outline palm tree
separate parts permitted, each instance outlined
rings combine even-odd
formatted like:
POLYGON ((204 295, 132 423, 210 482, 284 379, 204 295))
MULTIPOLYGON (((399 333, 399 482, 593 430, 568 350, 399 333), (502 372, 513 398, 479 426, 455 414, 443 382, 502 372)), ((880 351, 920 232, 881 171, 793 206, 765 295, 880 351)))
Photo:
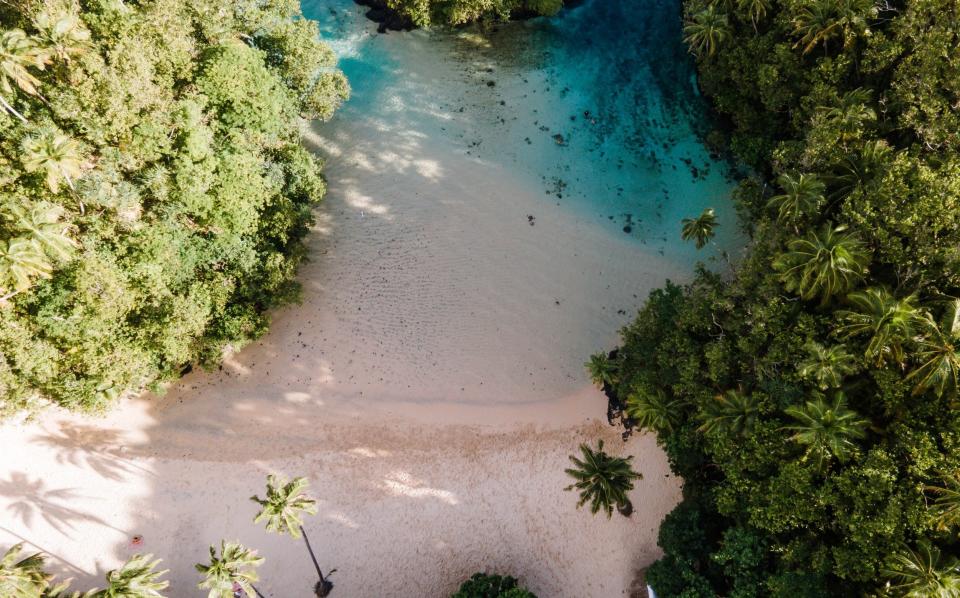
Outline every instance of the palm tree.
POLYGON ((39 45, 52 57, 68 64, 71 59, 81 55, 89 48, 90 32, 85 27, 76 13, 51 12, 50 8, 42 11, 36 16, 35 24, 39 33, 36 39, 39 45))
POLYGON ((927 541, 922 539, 914 550, 906 545, 892 557, 890 566, 880 572, 894 583, 888 582, 887 587, 897 595, 906 598, 955 598, 960 595, 960 567, 956 558, 950 555, 943 555, 938 548, 927 541))
POLYGON ((810 341, 805 346, 808 356, 798 363, 798 371, 801 377, 814 381, 821 390, 826 390, 840 387, 843 377, 855 373, 858 369, 855 356, 848 353, 844 345, 835 345, 826 347, 814 341, 810 341))
POLYGON ((878 11, 876 0, 834 0, 836 9, 836 19, 844 41, 844 49, 852 48, 857 38, 867 33, 869 29, 868 19, 876 18, 878 11))
POLYGON ((751 19, 755 31, 756 31, 758 22, 766 15, 769 10, 771 5, 770 0, 737 0, 737 5, 739 9, 748 13, 751 19))
POLYGON ((707 208, 696 218, 686 218, 682 220, 681 239, 685 241, 694 240, 697 249, 703 248, 715 234, 715 228, 719 226, 716 220, 714 208, 707 208))
POLYGON ((816 212, 820 207, 825 198, 824 194, 826 187, 816 174, 801 174, 795 177, 788 174, 781 174, 777 180, 777 184, 783 189, 783 193, 772 197, 768 202, 768 206, 777 211, 779 221, 795 223, 816 212))
POLYGON ((791 240, 787 245, 787 250, 774 260, 773 268, 781 273, 780 277, 789 291, 798 293, 804 300, 810 300, 819 296, 824 306, 832 296, 848 292, 854 285, 863 279, 870 257, 865 245, 853 234, 844 232, 845 228, 826 225, 819 231, 811 231, 804 237, 791 240))
POLYGON ((43 570, 44 562, 43 554, 38 553, 21 558, 24 544, 20 543, 11 547, 0 559, 0 596, 15 598, 41 598, 48 587, 51 576, 43 570))
POLYGON ((633 471, 631 467, 632 455, 625 458, 608 456, 603 450, 603 441, 599 440, 596 452, 584 443, 579 446, 583 456, 582 460, 572 455, 569 457, 576 467, 565 469, 565 472, 577 481, 564 489, 568 491, 575 489, 579 491, 580 497, 576 507, 579 508, 589 501, 591 513, 595 514, 602 508, 610 519, 615 506, 624 516, 629 516, 632 511, 632 505, 626 493, 634 487, 633 480, 643 478, 640 474, 633 471))
POLYGON ((801 6, 793 21, 795 34, 801 36, 795 47, 803 45, 803 54, 807 54, 815 48, 817 44, 823 42, 825 50, 828 50, 828 41, 835 37, 842 37, 845 49, 851 48, 856 39, 867 31, 868 27, 867 19, 877 14, 872 0, 817 0, 801 6))
POLYGON ((874 178, 878 173, 883 172, 893 152, 889 144, 883 140, 874 140, 864 143, 858 153, 847 156, 840 167, 840 173, 829 177, 833 191, 830 198, 841 198, 846 197, 856 192, 862 192, 867 182, 874 178))
POLYGON ((844 394, 838 391, 830 402, 819 396, 812 401, 808 401, 801 407, 793 406, 786 409, 785 413, 795 419, 797 423, 785 427, 795 433, 790 439, 807 447, 805 458, 813 457, 818 468, 822 470, 832 456, 842 463, 846 461, 858 450, 854 440, 863 438, 868 422, 846 406, 844 394))
POLYGON ((589 361, 584 364, 590 374, 591 380, 595 385, 601 388, 606 385, 615 385, 616 376, 619 368, 617 363, 609 358, 609 354, 605 352, 599 352, 591 356, 589 361))
POLYGON ((802 5, 793 20, 794 33, 802 37, 793 47, 803 46, 803 54, 807 54, 815 48, 818 43, 823 42, 825 51, 827 47, 827 42, 833 34, 835 27, 833 20, 833 10, 831 4, 828 0, 824 0, 802 5))
POLYGON ((260 566, 264 560, 252 551, 240 544, 221 541, 220 555, 218 558, 215 547, 210 546, 210 561, 209 565, 195 564, 196 569, 205 576, 203 581, 198 584, 199 589, 209 589, 208 598, 234 598, 234 583, 249 596, 262 596, 253 584, 259 579, 254 568, 260 566))
POLYGON ((136 555, 123 564, 121 568, 107 573, 106 578, 108 585, 106 589, 98 591, 92 594, 92 598, 163 598, 160 590, 167 589, 169 581, 159 579, 168 571, 153 571, 161 560, 151 561, 153 555, 136 555))
POLYGON ((818 112, 822 117, 839 131, 841 141, 846 142, 856 139, 866 124, 876 121, 877 114, 868 104, 871 98, 868 90, 859 88, 843 94, 837 106, 818 106, 818 112))
MULTIPOLYGON (((267 479, 266 497, 262 499, 255 495, 250 499, 259 504, 261 509, 254 519, 255 524, 266 520, 266 529, 274 533, 287 534, 296 539, 302 536, 319 578, 314 590, 316 595, 320 598, 328 596, 334 585, 323 574, 302 524, 302 514, 317 514, 316 501, 305 493, 309 484, 306 478, 298 477, 289 482, 278 478, 274 475, 269 475, 267 479)), ((334 569, 328 572, 327 577, 337 570, 334 569)))
POLYGON ((20 119, 24 123, 28 122, 26 118, 14 108, 4 96, 9 96, 14 93, 14 86, 29 95, 39 96, 39 89, 40 81, 31 73, 30 68, 40 70, 44 69, 47 61, 46 55, 37 45, 34 39, 20 29, 11 29, 3 32, 0 36, 0 92, 0 103, 6 111, 20 119))
POLYGON ((929 334, 920 341, 917 356, 920 366, 907 375, 907 379, 918 379, 913 394, 919 394, 931 389, 938 397, 946 394, 955 395, 960 387, 960 313, 960 299, 955 299, 947 305, 939 325, 928 315, 926 319, 929 334))
POLYGON ((684 40, 690 47, 692 52, 699 56, 706 55, 713 56, 721 44, 725 42, 732 34, 727 15, 717 10, 715 5, 711 4, 702 10, 694 14, 686 23, 683 30, 684 40))
POLYGON ((658 389, 654 391, 636 391, 629 394, 626 401, 626 414, 635 421, 636 425, 642 429, 652 430, 659 433, 671 433, 679 423, 680 415, 682 411, 683 402, 679 399, 668 397, 662 390, 658 389))
POLYGON ((752 430, 756 423, 759 415, 759 406, 756 398, 752 395, 736 389, 732 389, 717 395, 710 401, 706 403, 698 418, 703 422, 697 430, 707 435, 742 436, 752 430))
POLYGON ((28 233, 31 240, 35 242, 46 254, 61 262, 69 260, 72 256, 77 244, 68 234, 72 227, 69 223, 61 221, 64 214, 63 208, 54 204, 44 203, 35 203, 28 209, 21 205, 15 204, 10 205, 8 209, 14 225, 22 231, 28 233))
POLYGON ((79 143, 53 128, 46 128, 38 133, 26 137, 22 144, 23 156, 22 161, 26 172, 34 172, 41 171, 45 173, 47 186, 54 194, 59 192, 61 179, 66 182, 69 188, 73 190, 73 181, 82 174, 83 166, 79 143))
POLYGON ((884 288, 875 287, 848 295, 847 299, 857 310, 842 310, 838 314, 846 323, 839 328, 840 333, 848 338, 864 334, 870 334, 871 338, 865 350, 865 356, 874 361, 879 368, 886 359, 901 365, 905 362, 904 345, 915 337, 919 326, 926 325, 927 321, 918 308, 915 295, 897 299, 884 288))
POLYGON ((17 237, 4 242, 0 240, 0 292, 5 293, 3 299, 8 298, 29 288, 33 283, 33 279, 37 277, 49 278, 53 269, 52 265, 36 243, 31 239, 23 237, 17 237))
POLYGON ((960 524, 960 472, 955 472, 951 475, 945 474, 941 476, 942 486, 927 486, 926 490, 937 496, 930 507, 931 515, 939 530, 946 531, 960 524))

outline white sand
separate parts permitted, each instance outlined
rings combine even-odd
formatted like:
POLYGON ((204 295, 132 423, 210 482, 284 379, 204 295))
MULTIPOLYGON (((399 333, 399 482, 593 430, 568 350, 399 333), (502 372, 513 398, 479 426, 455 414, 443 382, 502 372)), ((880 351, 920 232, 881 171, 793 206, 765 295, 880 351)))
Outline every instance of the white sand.
POLYGON ((462 579, 479 570, 513 573, 542 598, 628 596, 636 571, 657 557, 657 525, 679 498, 680 486, 651 436, 635 436, 624 444, 604 420, 605 399, 589 385, 582 364, 591 352, 615 345, 617 328, 627 323, 650 289, 690 270, 653 255, 544 199, 542 187, 432 137, 412 118, 387 123, 350 116, 310 137, 329 157, 330 193, 319 214, 310 261, 303 269, 304 303, 278 312, 269 336, 229 359, 219 372, 189 374, 163 398, 132 400, 99 421, 49 412, 35 423, 0 427, 0 549, 21 539, 52 556, 54 569, 88 587, 138 549, 156 554, 170 570, 170 596, 199 596, 193 564, 204 559, 208 543, 237 538, 266 556, 260 587, 269 597, 309 596, 313 577, 309 560, 299 541, 267 535, 251 523, 256 506, 246 498, 260 491, 267 471, 310 477, 321 511, 306 524, 323 566, 337 568, 335 597, 448 596, 462 579), (636 510, 632 519, 596 517, 575 509, 576 495, 561 490, 569 482, 562 470, 579 443, 600 438, 616 453, 635 455, 635 468, 645 476, 631 496, 636 510), (134 534, 144 535, 142 549, 129 546, 134 534))

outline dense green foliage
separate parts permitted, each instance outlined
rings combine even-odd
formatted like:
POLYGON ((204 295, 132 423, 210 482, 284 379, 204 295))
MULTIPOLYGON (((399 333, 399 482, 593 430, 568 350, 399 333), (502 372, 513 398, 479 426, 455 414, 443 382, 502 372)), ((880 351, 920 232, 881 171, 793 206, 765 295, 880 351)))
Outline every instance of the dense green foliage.
POLYGON ((464 582, 452 598, 537 598, 534 594, 518 586, 517 580, 510 576, 503 576, 492 574, 476 573, 468 580, 464 582))
MULTIPOLYGON (((960 6, 952 0, 873 2, 869 0, 687 0, 685 36, 698 60, 701 86, 718 110, 730 148, 759 174, 741 184, 735 196, 752 243, 731 277, 702 271, 687 288, 670 285, 653 293, 636 321, 622 331, 622 345, 610 364, 597 361, 592 373, 623 401, 625 423, 655 429, 675 471, 685 478, 684 501, 662 524, 659 538, 666 555, 650 569, 648 579, 661 596, 844 596, 867 595, 956 596, 960 585, 958 526, 960 519, 960 412, 957 408, 960 354, 960 6)), ((691 222, 685 235, 707 241, 691 222)))
POLYGON ((133 1, 16 0, 0 5, 0 271, 0 412, 8 412, 48 400, 73 408, 94 409, 180 373, 193 362, 217 362, 225 347, 235 347, 264 332, 267 308, 297 297, 293 273, 304 252, 301 241, 311 221, 310 207, 325 192, 317 160, 300 146, 300 117, 327 119, 348 91, 330 50, 320 42, 316 25, 300 17, 298 2, 183 0, 133 1))
POLYGON ((515 14, 553 15, 563 7, 563 0, 387 0, 387 6, 408 18, 417 26, 424 27, 436 24, 443 25, 458 25, 475 21, 483 18, 506 19, 515 14))

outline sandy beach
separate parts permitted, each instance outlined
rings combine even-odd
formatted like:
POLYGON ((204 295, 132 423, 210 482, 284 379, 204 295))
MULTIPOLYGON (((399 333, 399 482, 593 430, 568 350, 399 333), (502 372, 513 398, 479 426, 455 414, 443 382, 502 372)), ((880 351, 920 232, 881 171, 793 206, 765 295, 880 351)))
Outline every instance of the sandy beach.
MULTIPOLYGON (((652 436, 636 435, 625 442, 605 420, 605 398, 591 386, 582 364, 593 351, 616 345, 618 328, 629 322, 651 288, 690 276, 690 262, 657 254, 544 196, 542 181, 513 172, 503 164, 435 135, 439 120, 404 110, 402 94, 391 119, 348 110, 334 122, 308 130, 306 143, 326 158, 329 189, 310 240, 310 261, 302 268, 303 303, 277 311, 269 335, 233 355, 216 371, 190 373, 163 395, 128 400, 102 419, 48 412, 30 423, 6 422, 0 431, 0 548, 19 541, 51 555, 51 569, 85 589, 135 552, 149 552, 165 560, 172 597, 200 595, 193 564, 206 558, 207 546, 224 538, 249 544, 266 557, 260 587, 268 597, 309 596, 314 574, 301 542, 266 534, 251 523, 257 506, 246 499, 261 490, 267 472, 308 476, 321 511, 306 524, 323 567, 337 567, 335 596, 356 598, 402 596, 445 597, 475 570, 514 574, 541 598, 629 596, 637 571, 657 558, 656 535, 660 520, 680 498, 680 486, 652 436), (565 491, 567 456, 601 437, 613 453, 634 455, 635 469, 644 475, 631 495, 636 510, 631 519, 595 517, 575 509, 576 495, 565 491), (134 535, 143 536, 143 546, 130 545, 134 535)), ((424 58, 420 81, 455 76, 424 58)), ((492 122, 486 138, 498 135, 492 122)))
POLYGON ((359 123, 340 133, 355 141, 328 164, 331 188, 312 245, 312 261, 303 269, 304 303, 278 312, 270 335, 227 360, 221 371, 190 373, 161 398, 131 400, 102 420, 50 413, 27 425, 5 424, 0 435, 0 546, 23 540, 52 556, 53 569, 87 587, 138 549, 156 554, 170 570, 171 596, 198 596, 192 564, 205 558, 206 546, 223 538, 244 541, 265 556, 262 589, 270 596, 308 596, 312 571, 301 543, 261 532, 251 522, 256 506, 246 498, 260 490, 266 472, 309 476, 322 511, 307 524, 323 564, 335 568, 338 596, 449 596, 460 580, 477 570, 511 572, 541 596, 624 596, 637 569, 655 559, 657 525, 679 496, 679 485, 651 436, 635 437, 623 445, 617 430, 605 425, 603 396, 589 385, 581 363, 595 347, 611 345, 625 317, 616 310, 636 306, 637 280, 661 281, 668 264, 622 254, 636 250, 542 207, 539 197, 498 169, 423 142, 409 149, 409 157, 386 157, 373 123, 359 123), (630 522, 574 510, 576 495, 564 491, 567 456, 598 437, 619 453, 633 454, 644 477, 631 497, 637 509, 630 522), (402 162, 431 165, 436 181, 402 162), (141 548, 130 545, 134 534, 145 537, 141 548), (536 226, 526 223, 530 211, 537 213, 536 226))

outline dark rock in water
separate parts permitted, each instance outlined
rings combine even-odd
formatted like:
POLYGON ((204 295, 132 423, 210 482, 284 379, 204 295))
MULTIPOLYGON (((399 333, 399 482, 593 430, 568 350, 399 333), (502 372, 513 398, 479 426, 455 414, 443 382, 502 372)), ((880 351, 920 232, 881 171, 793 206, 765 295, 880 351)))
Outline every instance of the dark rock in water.
POLYGON ((398 31, 410 31, 416 28, 412 20, 408 17, 398 13, 389 7, 386 0, 353 0, 356 4, 369 7, 369 10, 364 14, 367 18, 379 24, 378 33, 385 33, 389 30, 398 31))
POLYGON ((489 87, 494 87, 496 86, 496 82, 492 80, 488 80, 485 84, 489 87))
POLYGON ((628 225, 625 225, 623 228, 623 232, 629 234, 632 232, 632 226, 628 225))

